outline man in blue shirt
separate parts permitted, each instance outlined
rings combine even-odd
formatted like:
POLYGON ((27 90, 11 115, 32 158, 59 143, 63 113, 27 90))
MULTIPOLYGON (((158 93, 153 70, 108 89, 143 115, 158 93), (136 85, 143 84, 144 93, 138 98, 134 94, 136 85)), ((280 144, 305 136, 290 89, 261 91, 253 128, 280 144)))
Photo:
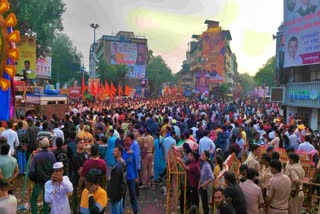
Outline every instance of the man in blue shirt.
POLYGON ((169 151, 172 147, 176 145, 176 141, 171 135, 171 131, 172 131, 170 126, 167 126, 166 129, 166 133, 167 133, 163 141, 163 145, 165 154, 166 161, 167 160, 167 156, 169 151))
MULTIPOLYGON (((131 205, 134 212, 134 213, 138 213, 138 208, 136 192, 136 182, 138 179, 137 160, 135 151, 131 149, 133 142, 131 134, 125 138, 125 139, 124 143, 125 147, 123 154, 123 159, 126 163, 127 171, 127 184, 129 189, 130 199, 131 205)), ((125 205, 125 193, 124 196, 123 202, 125 205)))
POLYGON ((298 151, 302 152, 306 152, 308 153, 315 149, 314 147, 310 142, 311 139, 309 135, 306 135, 305 138, 305 142, 300 144, 297 150, 298 151))

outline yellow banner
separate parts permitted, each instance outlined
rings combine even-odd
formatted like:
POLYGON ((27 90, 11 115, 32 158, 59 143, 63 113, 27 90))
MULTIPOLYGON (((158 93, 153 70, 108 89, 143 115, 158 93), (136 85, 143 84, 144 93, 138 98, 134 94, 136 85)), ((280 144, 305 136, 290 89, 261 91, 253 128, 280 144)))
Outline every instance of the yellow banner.
POLYGON ((35 79, 36 77, 36 38, 34 37, 25 36, 21 36, 21 39, 19 43, 17 43, 17 48, 19 48, 20 54, 19 60, 15 64, 17 72, 16 73, 17 75, 22 76, 24 70, 27 70, 27 75, 28 79, 35 79), (26 62, 25 64, 25 60, 30 62, 30 66, 29 68, 26 62))

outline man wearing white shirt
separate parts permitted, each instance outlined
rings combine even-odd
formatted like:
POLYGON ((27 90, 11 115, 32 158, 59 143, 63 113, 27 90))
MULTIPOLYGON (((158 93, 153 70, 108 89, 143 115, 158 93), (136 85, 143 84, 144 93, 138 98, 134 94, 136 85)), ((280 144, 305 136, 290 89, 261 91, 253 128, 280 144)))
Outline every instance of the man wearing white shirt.
POLYGON ((11 121, 7 121, 7 130, 6 130, 1 133, 1 137, 5 137, 7 140, 8 145, 9 143, 10 148, 9 155, 11 155, 11 156, 15 154, 15 146, 16 148, 19 144, 19 141, 17 133, 13 130, 12 129, 13 124, 12 123, 11 121))
POLYGON ((68 197, 68 195, 72 193, 73 189, 73 186, 68 177, 69 176, 63 176, 63 163, 61 162, 57 162, 53 164, 53 172, 50 180, 45 183, 45 196, 44 198, 46 202, 51 204, 51 214, 69 214, 71 213, 70 208, 68 197))
POLYGON ((207 130, 205 130, 204 133, 204 137, 200 139, 199 144, 199 154, 201 154, 205 151, 209 151, 211 155, 212 154, 213 154, 215 150, 216 147, 212 140, 208 137, 208 136, 210 132, 207 130))
POLYGON ((55 147, 56 145, 56 144, 55 140, 59 137, 63 139, 63 142, 65 142, 64 135, 63 131, 59 128, 59 124, 56 122, 55 124, 54 122, 54 127, 53 132, 55 133, 56 137, 52 142, 52 146, 55 147))

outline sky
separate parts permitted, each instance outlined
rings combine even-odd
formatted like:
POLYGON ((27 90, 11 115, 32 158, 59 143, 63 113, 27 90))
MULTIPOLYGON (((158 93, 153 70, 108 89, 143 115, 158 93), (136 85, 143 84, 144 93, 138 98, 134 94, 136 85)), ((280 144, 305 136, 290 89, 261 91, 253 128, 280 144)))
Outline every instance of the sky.
POLYGON ((231 49, 237 55, 238 70, 241 74, 247 72, 253 75, 265 64, 267 60, 275 54, 275 41, 272 37, 276 32, 283 19, 283 0, 65 0, 67 9, 63 17, 64 32, 69 36, 78 50, 83 54, 85 67, 89 65, 89 49, 90 45, 93 41, 93 29, 88 25, 95 22, 101 26, 96 30, 97 39, 104 35, 110 35, 115 34, 119 31, 132 31, 137 35, 145 36, 148 40, 148 48, 154 51, 154 55, 161 55, 174 73, 179 71, 183 62, 186 58, 186 52, 188 48, 188 42, 192 41, 191 35, 196 34, 200 34, 207 29, 204 23, 206 19, 218 21, 223 30, 230 30, 232 38, 231 45, 231 49))

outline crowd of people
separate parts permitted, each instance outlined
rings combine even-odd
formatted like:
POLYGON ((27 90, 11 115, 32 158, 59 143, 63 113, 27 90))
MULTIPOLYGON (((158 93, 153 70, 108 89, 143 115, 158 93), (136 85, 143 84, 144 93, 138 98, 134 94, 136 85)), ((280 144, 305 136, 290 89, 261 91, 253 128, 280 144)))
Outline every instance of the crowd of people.
MULTIPOLYGON (((174 149, 177 161, 187 173, 187 189, 180 188, 180 213, 185 212, 183 192, 186 191, 186 211, 196 213, 199 209, 205 214, 210 213, 214 208, 216 213, 226 214, 237 213, 241 214, 276 213, 302 213, 304 199, 303 180, 306 175, 300 161, 301 154, 311 155, 310 161, 316 169, 310 180, 315 183, 320 183, 320 167, 318 151, 318 132, 309 128, 306 115, 291 114, 286 122, 280 114, 278 105, 246 98, 228 102, 208 101, 178 97, 161 97, 156 99, 131 99, 104 103, 100 105, 83 102, 70 104, 70 109, 62 119, 54 115, 39 115, 29 114, 15 122, 7 121, 0 125, 0 142, 1 146, 0 167, 0 213, 15 213, 17 208, 17 200, 14 195, 17 177, 25 175, 33 182, 32 193, 30 199, 31 213, 39 213, 38 200, 41 193, 43 202, 42 213, 86 213, 103 213, 107 211, 113 214, 124 213, 126 194, 128 190, 133 213, 140 213, 138 199, 140 192, 156 184, 160 187, 164 184, 168 170, 166 161, 170 150, 174 149), (238 171, 228 170, 224 162, 232 153, 242 163, 238 171), (283 161, 281 150, 286 150, 288 161, 283 161)), ((172 192, 163 187, 163 194, 172 194, 172 192)))

